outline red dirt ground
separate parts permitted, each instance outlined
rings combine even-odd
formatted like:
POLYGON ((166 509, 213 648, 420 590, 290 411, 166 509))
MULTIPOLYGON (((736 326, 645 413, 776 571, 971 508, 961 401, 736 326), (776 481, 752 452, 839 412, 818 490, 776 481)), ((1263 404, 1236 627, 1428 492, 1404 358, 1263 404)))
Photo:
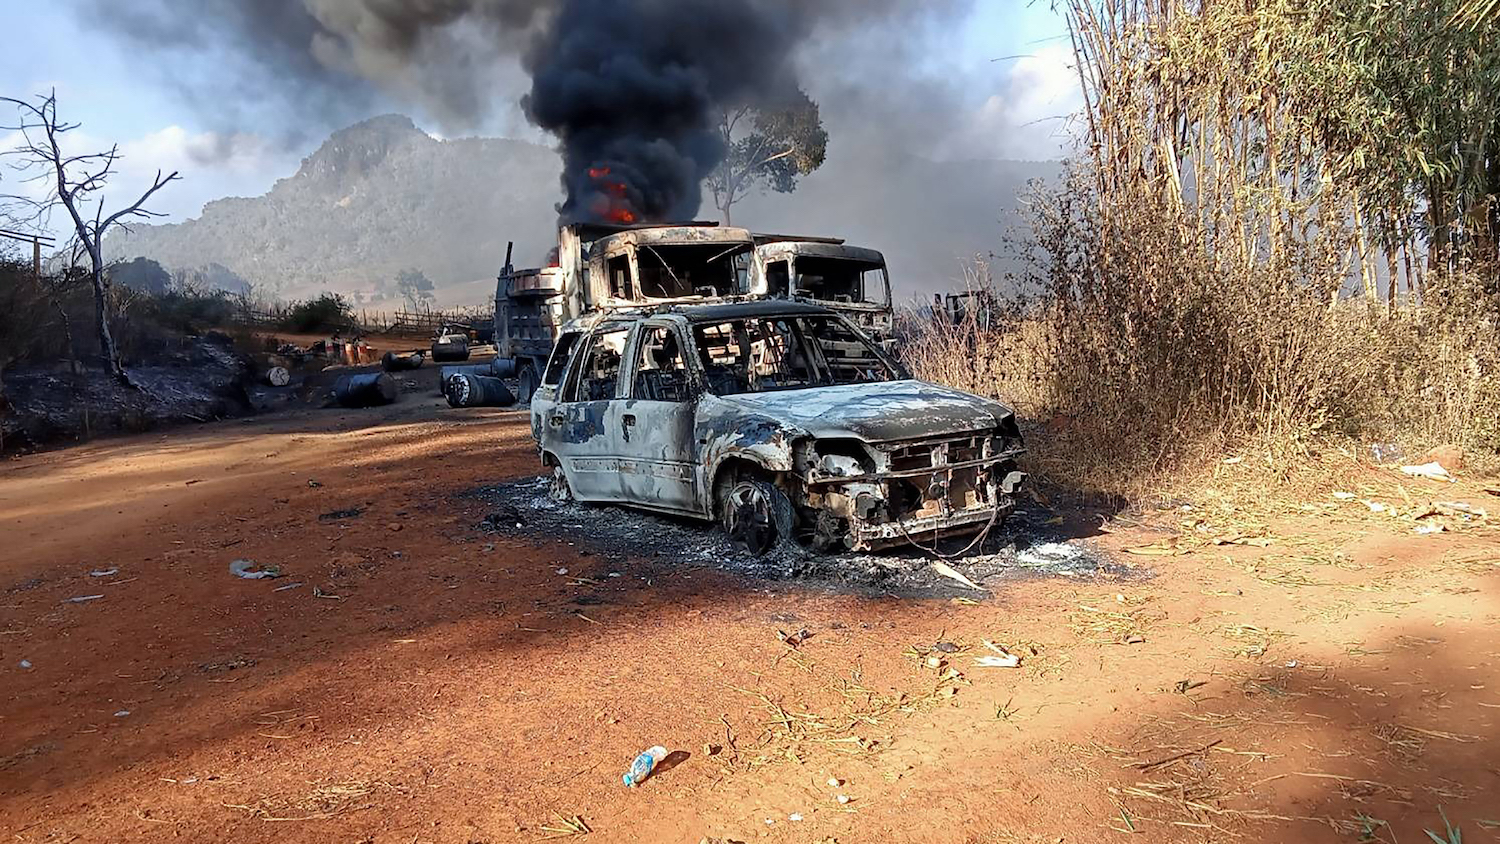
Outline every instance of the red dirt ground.
MULTIPOLYGON (((859 597, 650 560, 611 570, 561 536, 545 543, 478 531, 486 506, 464 493, 486 483, 538 473, 523 413, 449 410, 434 396, 414 396, 378 411, 310 410, 26 456, 0 466, 0 834, 17 842, 219 841, 510 842, 569 835, 562 820, 580 818, 588 841, 767 842, 1419 841, 1444 830, 1440 809, 1469 842, 1500 839, 1500 555, 1494 521, 1449 520, 1446 534, 1414 535, 1413 522, 1326 495, 1249 515, 1221 496, 1137 525, 1118 519, 1100 541, 1107 548, 1176 551, 1120 558, 1155 573, 1151 579, 1009 581, 978 602, 859 597), (637 751, 659 742, 678 753, 640 789, 624 789, 619 777, 637 751), (986 638, 1025 655, 1019 670, 975 666, 986 638), (227 571, 235 557, 283 567, 281 580, 237 580, 227 571), (943 640, 964 646, 935 671, 907 652, 943 640), (775 632, 805 627, 815 634, 794 651, 775 632), (321 512, 367 507, 357 518, 320 522, 321 512)), ((1437 484, 1366 467, 1354 493, 1410 511, 1436 498, 1500 508, 1476 483, 1437 484)))

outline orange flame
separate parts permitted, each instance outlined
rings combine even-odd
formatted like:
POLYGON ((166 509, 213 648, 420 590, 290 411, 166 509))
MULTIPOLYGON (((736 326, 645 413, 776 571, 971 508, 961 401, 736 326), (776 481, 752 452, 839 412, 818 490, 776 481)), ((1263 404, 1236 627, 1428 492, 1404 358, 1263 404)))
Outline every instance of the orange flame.
POLYGON ((589 176, 594 179, 599 179, 610 175, 611 169, 606 166, 589 167, 588 172, 589 176))

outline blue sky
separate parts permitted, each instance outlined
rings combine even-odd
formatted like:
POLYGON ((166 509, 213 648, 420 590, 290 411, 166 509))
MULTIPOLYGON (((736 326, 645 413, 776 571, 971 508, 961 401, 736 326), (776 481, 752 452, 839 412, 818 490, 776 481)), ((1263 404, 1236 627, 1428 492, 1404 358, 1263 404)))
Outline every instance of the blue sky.
MULTIPOLYGON (((6 51, 0 52, 0 95, 23 96, 56 88, 64 117, 84 123, 76 142, 104 146, 117 141, 128 157, 112 189, 122 196, 142 190, 157 167, 182 170, 185 181, 172 185, 154 206, 176 220, 198 215, 204 202, 224 195, 259 195, 278 178, 289 176, 327 133, 321 129, 290 141, 275 112, 236 109, 239 125, 191 105, 171 78, 199 78, 224 72, 220 57, 193 56, 175 52, 142 55, 80 21, 79 0, 57 0, 7 9, 6 51)), ((1049 118, 1072 109, 1077 88, 1066 68, 1066 42, 1060 39, 1062 21, 1046 4, 998 0, 974 0, 965 20, 942 27, 940 47, 927 52, 929 65, 912 71, 961 81, 966 122, 939 146, 912 152, 939 157, 1057 157, 1059 121, 1049 118), (1028 58, 994 61, 1020 53, 1028 58)), ((519 134, 525 131, 514 110, 503 109, 481 132, 519 134)), ((440 128, 418 109, 398 101, 370 112, 401 109, 435 133, 440 128)))

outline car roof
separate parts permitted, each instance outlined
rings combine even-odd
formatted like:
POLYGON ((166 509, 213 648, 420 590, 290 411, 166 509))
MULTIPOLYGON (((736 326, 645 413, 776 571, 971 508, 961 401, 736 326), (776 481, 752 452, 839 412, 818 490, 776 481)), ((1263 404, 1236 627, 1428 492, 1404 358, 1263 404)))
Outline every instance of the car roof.
POLYGON ((832 311, 819 305, 793 300, 758 299, 745 301, 696 305, 682 305, 673 307, 671 312, 679 314, 691 322, 723 321, 748 318, 783 316, 822 316, 833 315, 832 311))

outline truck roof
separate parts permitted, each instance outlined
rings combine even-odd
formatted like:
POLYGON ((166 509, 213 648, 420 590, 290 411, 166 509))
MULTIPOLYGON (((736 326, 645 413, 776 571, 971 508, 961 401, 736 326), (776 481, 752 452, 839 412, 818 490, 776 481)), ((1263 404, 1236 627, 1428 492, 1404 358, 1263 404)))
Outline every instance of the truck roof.
POLYGON ((756 250, 761 256, 772 259, 797 255, 852 260, 883 264, 885 259, 879 251, 867 248, 847 245, 842 241, 834 241, 830 239, 758 241, 756 250))
POLYGON ((681 225, 660 225, 633 227, 609 234, 594 241, 596 250, 603 243, 616 244, 620 243, 666 245, 683 245, 725 243, 753 243, 749 230, 736 227, 724 227, 716 225, 685 224, 681 225))

